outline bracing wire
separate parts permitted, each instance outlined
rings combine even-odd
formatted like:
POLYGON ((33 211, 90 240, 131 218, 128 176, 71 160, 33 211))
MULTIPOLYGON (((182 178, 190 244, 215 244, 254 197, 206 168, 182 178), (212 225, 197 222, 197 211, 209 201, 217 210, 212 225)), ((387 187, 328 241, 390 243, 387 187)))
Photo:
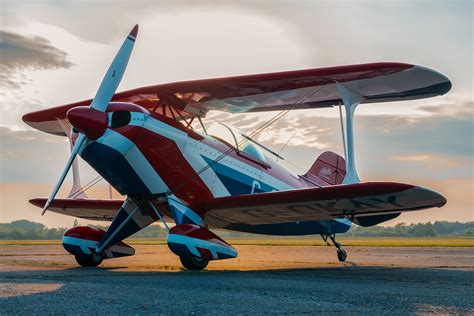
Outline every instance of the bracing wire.
POLYGON ((279 151, 278 154, 279 156, 281 153, 293 138, 296 134, 297 132, 296 128, 294 132, 292 135, 282 147, 279 151))
MULTIPOLYGON (((327 85, 322 85, 314 88, 309 91, 297 101, 292 104, 289 109, 283 110, 276 114, 269 120, 257 128, 247 136, 251 138, 255 136, 273 124, 284 116, 292 110, 294 106, 301 103, 305 101, 306 98, 313 94, 318 92, 327 85)), ((210 168, 215 164, 227 156, 234 151, 234 148, 230 148, 224 152, 197 172, 197 176, 201 174, 210 168)), ((183 182, 178 186, 172 190, 168 191, 168 195, 173 193, 180 189, 186 184, 192 180, 189 179, 183 182)), ((237 145, 237 148, 249 140, 246 139, 242 139, 237 145)))
POLYGON ((75 198, 79 196, 81 194, 85 192, 92 187, 102 180, 103 178, 99 175, 90 181, 85 185, 80 188, 74 192, 70 194, 71 199, 72 198, 75 198))
MULTIPOLYGON (((257 128, 248 135, 249 139, 257 135, 280 119, 292 110, 294 106, 304 101, 308 97, 314 93, 320 92, 319 91, 326 86, 322 85, 323 86, 313 88, 299 100, 291 105, 289 109, 283 110, 278 113, 266 122, 257 128)), ((71 198, 75 198, 88 190, 103 179, 100 175, 90 181, 85 185, 70 195, 71 198)), ((210 168, 215 164, 227 156, 234 151, 234 148, 230 148, 197 172, 198 176, 210 168)), ((173 190, 167 193, 169 194, 180 189, 186 182, 184 182, 173 190)), ((247 139, 243 139, 238 142, 237 147, 238 148, 244 143, 248 141, 247 139)), ((284 149, 294 136, 296 134, 296 130, 292 136, 282 148, 280 152, 284 149)), ((302 169, 295 164, 288 162, 299 169, 302 169)), ((189 178, 187 182, 191 181, 189 180, 189 178)))

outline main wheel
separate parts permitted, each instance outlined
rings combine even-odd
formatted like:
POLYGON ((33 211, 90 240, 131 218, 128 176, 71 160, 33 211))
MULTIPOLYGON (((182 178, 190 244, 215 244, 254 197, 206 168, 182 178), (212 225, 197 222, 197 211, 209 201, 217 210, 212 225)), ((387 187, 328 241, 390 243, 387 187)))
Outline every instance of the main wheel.
POLYGON ((340 262, 344 262, 346 260, 347 256, 347 255, 346 251, 342 249, 338 249, 337 252, 338 259, 340 262))
POLYGON ((103 260, 104 259, 98 256, 95 257, 91 255, 75 255, 75 258, 78 264, 83 267, 95 267, 99 265, 100 265, 103 260))
POLYGON ((208 263, 209 263, 209 259, 201 258, 194 256, 180 256, 180 260, 183 266, 188 270, 202 270, 207 267, 208 263))

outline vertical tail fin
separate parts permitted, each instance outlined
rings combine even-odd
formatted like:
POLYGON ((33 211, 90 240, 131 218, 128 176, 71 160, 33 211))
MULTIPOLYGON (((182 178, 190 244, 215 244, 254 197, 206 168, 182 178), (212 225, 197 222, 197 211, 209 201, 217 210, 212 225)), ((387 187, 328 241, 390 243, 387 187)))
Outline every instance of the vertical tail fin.
POLYGON ((342 183, 346 174, 345 159, 333 152, 327 151, 320 155, 311 167, 304 177, 311 181, 324 186, 336 185, 342 183))

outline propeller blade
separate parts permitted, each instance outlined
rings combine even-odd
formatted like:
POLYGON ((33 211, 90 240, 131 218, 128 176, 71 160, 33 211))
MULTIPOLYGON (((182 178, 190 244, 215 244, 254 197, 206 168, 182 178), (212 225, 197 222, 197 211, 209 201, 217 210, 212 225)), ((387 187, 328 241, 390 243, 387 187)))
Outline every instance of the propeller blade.
POLYGON ((46 211, 54 199, 60 188, 76 156, 79 151, 79 150, 86 139, 86 137, 84 134, 80 133, 76 141, 68 161, 62 174, 56 186, 45 204, 42 211, 42 215, 44 215, 46 211))
MULTIPOLYGON (((123 43, 104 77, 94 98, 91 103, 90 107, 101 112, 105 112, 123 76, 133 49, 135 40, 138 32, 138 25, 135 25, 123 43)), ((44 206, 42 213, 43 216, 58 192, 74 160, 82 145, 87 138, 85 134, 81 133, 80 132, 76 141, 68 161, 60 178, 53 191, 44 206)))
POLYGON ((125 40, 118 52, 104 77, 96 94, 90 106, 95 109, 104 112, 116 91, 125 71, 131 54, 133 49, 138 30, 138 24, 134 27, 125 40))

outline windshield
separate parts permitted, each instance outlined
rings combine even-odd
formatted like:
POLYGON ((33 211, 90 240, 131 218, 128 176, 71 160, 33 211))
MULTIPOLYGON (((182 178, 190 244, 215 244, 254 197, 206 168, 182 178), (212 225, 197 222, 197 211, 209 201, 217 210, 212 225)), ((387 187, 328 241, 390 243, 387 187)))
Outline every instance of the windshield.
POLYGON ((233 132, 229 127, 224 124, 220 123, 214 123, 208 128, 207 129, 207 134, 220 141, 225 143, 225 144, 230 146, 236 148, 238 143, 236 138, 233 132))
POLYGON ((232 126, 226 124, 220 123, 213 123, 207 130, 207 134, 231 147, 237 148, 241 151, 246 153, 262 161, 266 162, 265 156, 262 153, 260 148, 253 143, 242 136, 242 132, 236 128, 232 126))
POLYGON ((257 158, 262 161, 266 162, 265 156, 263 154, 259 147, 258 147, 253 143, 249 141, 245 141, 247 142, 242 146, 241 147, 241 151, 245 152, 254 157, 257 158))

